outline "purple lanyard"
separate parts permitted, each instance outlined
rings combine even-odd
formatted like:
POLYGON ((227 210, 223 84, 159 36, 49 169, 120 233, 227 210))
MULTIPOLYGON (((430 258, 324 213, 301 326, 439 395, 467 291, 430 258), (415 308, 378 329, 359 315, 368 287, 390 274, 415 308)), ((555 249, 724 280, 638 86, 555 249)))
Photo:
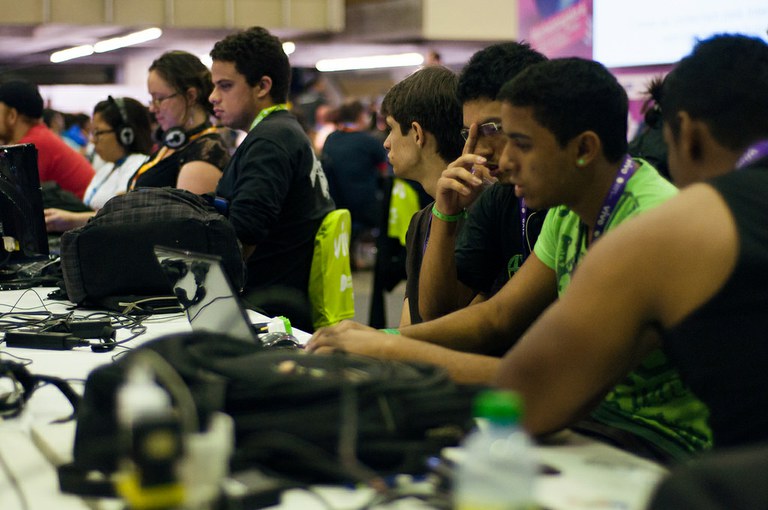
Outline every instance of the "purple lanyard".
POLYGON ((637 169, 637 165, 628 154, 624 160, 616 175, 613 183, 600 209, 597 220, 593 229, 591 242, 597 240, 603 233, 625 189, 627 183, 634 174, 637 169))
POLYGON ((530 250, 527 241, 527 232, 528 210, 523 196, 519 200, 520 215, 521 223, 521 240, 522 256, 524 262, 530 254, 530 250))
POLYGON ((736 164, 735 168, 738 170, 747 166, 758 160, 768 156, 768 140, 762 140, 748 147, 744 153, 740 157, 736 164))

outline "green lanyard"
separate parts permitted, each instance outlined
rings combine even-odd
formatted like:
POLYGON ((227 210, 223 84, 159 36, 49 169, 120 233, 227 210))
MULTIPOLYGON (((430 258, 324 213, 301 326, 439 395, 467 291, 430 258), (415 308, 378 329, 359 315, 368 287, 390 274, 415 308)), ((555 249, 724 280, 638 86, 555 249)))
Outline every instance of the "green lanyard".
POLYGON ((262 120, 272 113, 276 111, 284 110, 288 110, 288 105, 285 103, 281 103, 272 106, 261 110, 250 126, 249 131, 256 127, 262 120))

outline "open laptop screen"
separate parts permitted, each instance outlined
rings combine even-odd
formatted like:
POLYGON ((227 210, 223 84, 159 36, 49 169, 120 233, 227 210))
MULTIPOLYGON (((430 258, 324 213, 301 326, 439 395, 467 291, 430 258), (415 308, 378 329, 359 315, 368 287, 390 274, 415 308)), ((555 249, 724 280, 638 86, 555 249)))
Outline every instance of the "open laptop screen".
POLYGON ((222 267, 221 257, 158 246, 154 248, 155 255, 171 285, 174 293, 187 315, 193 331, 224 333, 247 342, 259 342, 247 316, 222 267))

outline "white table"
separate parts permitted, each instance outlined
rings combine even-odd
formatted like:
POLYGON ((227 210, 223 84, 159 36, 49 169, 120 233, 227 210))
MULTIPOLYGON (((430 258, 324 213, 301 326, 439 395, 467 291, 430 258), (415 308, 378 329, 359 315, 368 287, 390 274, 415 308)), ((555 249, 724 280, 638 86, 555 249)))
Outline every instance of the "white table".
MULTIPOLYGON (((37 391, 20 417, 0 422, 0 510, 31 510, 105 508, 121 508, 114 500, 103 500, 97 503, 61 493, 58 488, 55 466, 71 461, 75 423, 54 424, 50 422, 71 414, 71 407, 62 394, 54 387, 44 387, 37 391)), ((560 471, 559 475, 541 475, 536 488, 536 501, 547 509, 644 509, 654 486, 666 471, 661 466, 566 430, 544 445, 538 445, 537 451, 542 462, 560 471)), ((2 347, 1 359, 9 359, 7 353, 34 360, 27 368, 33 373, 83 380, 92 369, 111 360, 114 353, 94 353, 87 348, 77 348, 70 351, 49 351, 2 347)), ((180 313, 170 316, 156 316, 147 321, 148 331, 144 336, 131 342, 132 347, 162 335, 190 330, 187 318, 180 313)), ((366 502, 372 493, 364 489, 351 490, 338 487, 317 487, 315 491, 337 508, 354 508, 366 502)), ((307 491, 289 490, 283 494, 280 509, 297 510, 326 509, 325 505, 307 491)), ((0 291, 0 311, 8 312, 8 305, 15 303, 24 291, 0 291)), ((417 509, 426 507, 420 502, 412 499, 397 502, 385 508, 417 509)), ((26 308, 41 308, 40 299, 28 292, 18 304, 26 308)), ((66 304, 45 301, 51 311, 62 312, 66 310, 66 304)), ((307 341, 308 335, 298 331, 299 340, 307 341)), ((266 317, 253 315, 254 322, 264 321, 266 317)), ((45 297, 47 289, 37 289, 39 295, 45 297)), ((122 331, 117 340, 125 338, 129 332, 122 331)), ((75 384, 75 388, 82 390, 82 384, 75 384)))

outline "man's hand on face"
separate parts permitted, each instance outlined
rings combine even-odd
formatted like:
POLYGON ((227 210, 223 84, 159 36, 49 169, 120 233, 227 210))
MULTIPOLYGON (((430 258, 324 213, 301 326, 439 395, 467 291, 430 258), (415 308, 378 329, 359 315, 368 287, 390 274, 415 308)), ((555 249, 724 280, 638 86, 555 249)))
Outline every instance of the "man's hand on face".
POLYGON ((454 215, 469 207, 477 198, 483 190, 486 183, 495 181, 485 164, 486 158, 474 154, 478 136, 478 129, 477 124, 472 124, 469 129, 469 133, 461 156, 450 164, 443 172, 437 183, 435 198, 437 210, 446 215, 454 215))

